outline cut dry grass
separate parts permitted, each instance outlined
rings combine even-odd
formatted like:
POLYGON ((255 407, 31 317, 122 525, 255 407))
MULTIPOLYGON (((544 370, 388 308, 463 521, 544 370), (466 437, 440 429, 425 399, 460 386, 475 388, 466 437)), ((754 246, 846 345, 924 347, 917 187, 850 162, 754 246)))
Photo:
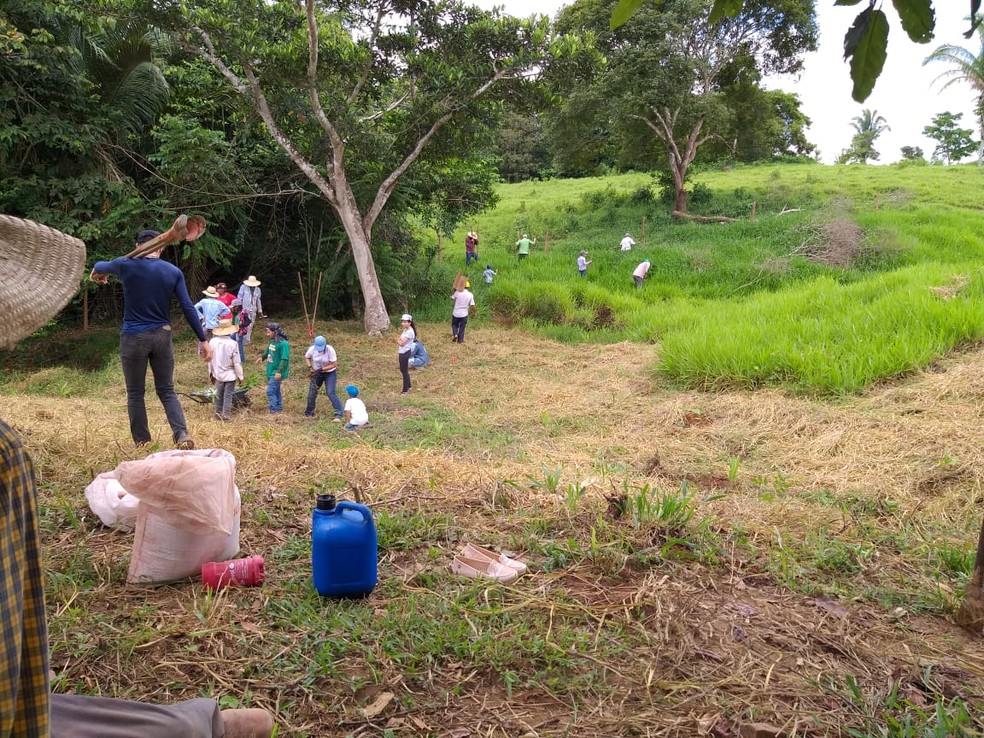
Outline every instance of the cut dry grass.
MULTIPOLYGON (((979 525, 982 474, 980 349, 945 360, 932 371, 833 405, 771 391, 708 394, 671 391, 651 374, 653 347, 630 344, 570 346, 487 325, 469 326, 468 344, 452 347, 444 324, 421 327, 434 365, 413 374, 414 391, 402 398, 392 336, 370 340, 349 324, 326 327, 341 360, 340 385, 358 383, 370 411, 371 428, 351 435, 332 422, 322 395, 316 421, 301 417, 307 379, 290 379, 284 416, 267 416, 262 388, 251 391, 254 407, 227 425, 210 421, 211 408, 184 404, 197 442, 234 451, 244 500, 242 549, 266 557, 270 577, 264 586, 207 597, 194 582, 149 590, 124 586, 130 536, 99 527, 81 493, 93 474, 140 455, 129 444, 122 383, 111 372, 65 396, 34 388, 30 374, 7 385, 2 417, 22 433, 37 465, 43 503, 49 613, 59 689, 165 701, 207 694, 277 710, 285 736, 460 735, 513 736, 734 735, 743 721, 770 722, 789 735, 845 735, 848 728, 871 731, 904 711, 932 726, 937 703, 952 717, 962 703, 979 716, 984 708, 984 649, 950 622, 964 579, 940 565, 942 543, 958 551, 972 548, 979 525), (316 490, 327 487, 370 503, 380 528, 380 586, 368 601, 336 602, 318 599, 309 582, 310 512, 316 490), (607 499, 647 485, 672 493, 684 481, 701 503, 683 535, 619 516, 607 499), (524 552, 532 573, 506 588, 456 579, 447 570, 452 554, 467 539, 524 552), (381 716, 369 719, 361 710, 386 691, 396 698, 381 716)), ((183 391, 199 388, 205 370, 180 343, 177 383, 183 391)), ((170 446, 159 403, 147 398, 157 436, 170 446)))

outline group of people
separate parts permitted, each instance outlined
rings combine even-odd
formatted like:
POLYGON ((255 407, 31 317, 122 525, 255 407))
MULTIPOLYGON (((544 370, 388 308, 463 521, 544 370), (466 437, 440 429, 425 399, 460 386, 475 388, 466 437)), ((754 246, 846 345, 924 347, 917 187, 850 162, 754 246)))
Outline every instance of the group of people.
MULTIPOLYGON (((648 275, 651 264, 648 258, 638 264, 633 271, 633 281, 637 289, 642 287, 644 281, 648 275)), ((531 239, 525 232, 516 243, 518 260, 522 260, 529 256, 531 246, 536 245, 536 238, 531 239)), ((472 259, 478 259, 477 250, 478 238, 474 231, 470 231, 466 237, 466 267, 472 259)), ((580 277, 586 278, 588 267, 592 262, 588 259, 588 251, 581 250, 576 260, 577 270, 580 277)), ((636 243, 630 233, 626 232, 619 244, 620 252, 629 252, 636 243)), ((483 274, 486 284, 491 285, 497 272, 493 270, 491 264, 487 264, 483 274)), ((460 310, 456 305, 455 317, 459 317, 460 310)), ((453 323, 452 331, 455 335, 455 328, 453 323)))

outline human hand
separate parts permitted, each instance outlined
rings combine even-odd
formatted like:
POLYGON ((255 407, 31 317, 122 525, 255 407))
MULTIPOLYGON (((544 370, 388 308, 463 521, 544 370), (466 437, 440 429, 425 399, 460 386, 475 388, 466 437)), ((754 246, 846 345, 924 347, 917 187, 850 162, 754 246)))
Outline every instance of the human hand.
POLYGON ((205 362, 210 362, 212 355, 212 350, 211 346, 208 341, 201 341, 200 346, 201 354, 205 362))
POLYGON ((277 381, 281 380, 282 376, 280 372, 276 372, 274 376, 274 379, 279 380, 277 381))
POLYGON ((93 282, 99 284, 108 284, 109 278, 109 274, 105 274, 97 273, 94 269, 90 271, 89 279, 93 282))

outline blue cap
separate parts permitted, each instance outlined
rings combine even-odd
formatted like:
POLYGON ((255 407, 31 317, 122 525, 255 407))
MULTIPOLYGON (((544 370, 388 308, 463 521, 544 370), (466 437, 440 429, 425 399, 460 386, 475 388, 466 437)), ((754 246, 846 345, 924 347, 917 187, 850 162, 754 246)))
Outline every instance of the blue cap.
POLYGON ((345 388, 346 393, 351 397, 357 397, 359 394, 359 390, 357 386, 353 385, 347 385, 345 388))
POLYGON ((324 336, 317 336, 314 340, 314 344, 315 348, 319 350, 324 350, 327 344, 327 342, 324 336))
POLYGON ((143 244, 148 242, 160 235, 160 232, 152 229, 145 229, 138 232, 136 239, 136 244, 143 244))
POLYGON ((644 263, 650 263, 650 261, 647 257, 647 259, 644 259, 644 263))

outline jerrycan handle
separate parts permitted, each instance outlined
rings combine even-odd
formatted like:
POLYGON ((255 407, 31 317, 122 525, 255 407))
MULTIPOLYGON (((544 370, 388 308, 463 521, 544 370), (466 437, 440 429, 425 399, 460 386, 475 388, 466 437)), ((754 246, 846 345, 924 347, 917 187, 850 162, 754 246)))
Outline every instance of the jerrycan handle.
POLYGON ((346 500, 337 501, 336 509, 340 512, 344 510, 351 510, 359 513, 362 517, 362 525, 368 525, 371 521, 371 513, 368 507, 363 505, 346 500))

